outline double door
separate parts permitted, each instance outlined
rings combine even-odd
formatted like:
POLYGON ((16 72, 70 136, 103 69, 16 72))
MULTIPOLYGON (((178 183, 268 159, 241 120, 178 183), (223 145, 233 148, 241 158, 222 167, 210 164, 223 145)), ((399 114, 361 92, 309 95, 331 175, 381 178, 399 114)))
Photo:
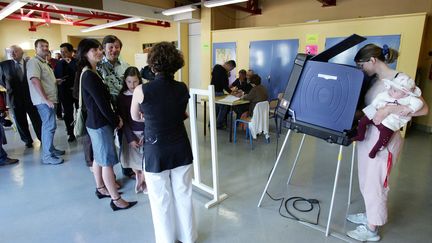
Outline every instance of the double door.
POLYGON ((295 40, 276 40, 254 41, 250 43, 250 68, 261 77, 261 84, 267 88, 270 100, 276 99, 279 93, 283 93, 285 91, 298 49, 299 45, 299 42, 296 38, 295 40))

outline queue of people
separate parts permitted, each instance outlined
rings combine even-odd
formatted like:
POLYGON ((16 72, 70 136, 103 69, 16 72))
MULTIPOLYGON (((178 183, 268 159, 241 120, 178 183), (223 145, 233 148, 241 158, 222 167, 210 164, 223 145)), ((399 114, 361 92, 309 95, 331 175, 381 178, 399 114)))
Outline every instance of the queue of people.
MULTIPOLYGON (((57 165, 64 162, 62 157, 66 152, 54 145, 57 107, 61 102, 62 117, 64 121, 69 142, 77 141, 74 134, 74 108, 78 108, 78 100, 81 96, 81 105, 85 112, 85 134, 82 139, 86 163, 91 169, 95 182, 95 194, 98 199, 111 198, 110 205, 113 211, 129 209, 138 202, 123 200, 113 167, 120 161, 125 175, 136 178, 135 193, 148 193, 151 205, 157 242, 196 242, 197 234, 192 204, 192 151, 183 121, 188 117, 186 111, 189 95, 186 84, 173 80, 175 72, 184 65, 183 56, 172 43, 164 42, 156 45, 149 54, 149 66, 144 70, 145 78, 152 81, 143 83, 139 69, 130 66, 119 58, 122 42, 116 37, 111 35, 105 37, 102 43, 94 39, 82 39, 75 52, 71 43, 64 43, 60 46, 62 59, 54 61, 47 58, 50 54, 48 41, 41 39, 35 41, 36 56, 27 61, 23 59, 23 50, 17 46, 11 46, 13 60, 1 62, 0 117, 0 140, 6 142, 2 120, 8 116, 6 104, 8 104, 22 140, 28 148, 32 148, 33 140, 29 131, 26 116, 30 115, 36 133, 41 142, 41 164, 57 165), (163 95, 153 96, 149 94, 170 92, 172 99, 160 99, 163 95)), ((9 158, 0 143, 0 166, 19 163, 18 159, 9 158)))
MULTIPOLYGON (((53 145, 56 127, 56 107, 60 99, 69 143, 76 140, 73 131, 73 111, 81 97, 86 116, 85 121, 86 133, 83 137, 85 159, 93 174, 95 182, 95 194, 98 199, 111 198, 110 206, 114 211, 128 209, 136 205, 137 201, 126 201, 121 196, 113 166, 121 162, 124 174, 135 177, 135 193, 148 193, 157 243, 170 243, 178 241, 189 243, 197 241, 197 233, 192 202, 192 151, 184 123, 188 116, 186 112, 189 96, 188 88, 185 84, 174 79, 174 75, 184 64, 183 54, 170 42, 157 43, 148 54, 148 67, 141 73, 150 82, 143 82, 140 71, 135 67, 130 66, 119 58, 122 42, 116 37, 111 35, 105 37, 102 43, 94 39, 83 39, 78 46, 75 59, 72 44, 64 43, 60 46, 62 59, 55 63, 55 68, 47 58, 50 54, 48 40, 40 39, 35 41, 36 56, 27 61, 23 57, 23 50, 17 46, 10 46, 12 60, 0 62, 0 166, 18 163, 18 159, 9 158, 2 146, 6 141, 3 128, 7 114, 6 104, 8 105, 21 139, 27 148, 31 148, 33 144, 26 117, 30 117, 35 132, 42 144, 41 163, 56 165, 64 162, 62 157, 66 152, 53 145), (119 141, 113 140, 116 134, 119 141)), ((364 200, 366 212, 348 215, 347 220, 360 225, 354 230, 347 232, 348 237, 362 241, 379 241, 378 228, 387 223, 388 176, 401 151, 402 141, 398 127, 388 132, 384 127, 388 118, 401 123, 395 118, 420 116, 428 113, 428 107, 416 85, 407 75, 390 68, 388 64, 394 62, 398 56, 397 50, 369 44, 359 50, 355 58, 358 67, 373 79, 367 85, 363 104, 373 110, 373 115, 361 120, 359 134, 353 139, 358 141, 358 174, 361 193, 364 200), (410 99, 391 104, 388 100, 378 106, 376 100, 384 93, 395 99, 410 99)), ((231 94, 250 101, 249 105, 236 107, 237 116, 251 116, 255 105, 259 102, 268 100, 268 92, 261 82, 261 78, 251 70, 240 70, 238 79, 230 86, 228 80, 230 71, 237 67, 234 60, 213 67, 211 84, 215 86, 216 95, 231 94)), ((217 124, 219 129, 225 126, 227 108, 219 104, 217 124)))

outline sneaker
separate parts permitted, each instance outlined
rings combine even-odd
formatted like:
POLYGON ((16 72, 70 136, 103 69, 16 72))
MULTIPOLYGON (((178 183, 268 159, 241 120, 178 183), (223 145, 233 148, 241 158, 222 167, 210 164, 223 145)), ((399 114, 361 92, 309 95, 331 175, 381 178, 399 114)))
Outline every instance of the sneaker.
POLYGON ((365 214, 366 213, 359 213, 355 214, 352 214, 348 215, 346 219, 350 222, 355 223, 353 224, 358 224, 367 225, 367 218, 365 214))
POLYGON ((55 165, 63 163, 64 161, 63 159, 55 157, 50 157, 50 158, 42 160, 42 163, 48 165, 55 165))
POLYGON ((380 236, 378 234, 378 230, 375 231, 375 232, 368 229, 368 227, 364 225, 359 225, 355 230, 347 232, 347 235, 352 238, 359 241, 378 241, 380 240, 380 236))
POLYGON ((52 152, 53 155, 56 156, 61 156, 65 154, 65 151, 63 150, 54 149, 52 152))

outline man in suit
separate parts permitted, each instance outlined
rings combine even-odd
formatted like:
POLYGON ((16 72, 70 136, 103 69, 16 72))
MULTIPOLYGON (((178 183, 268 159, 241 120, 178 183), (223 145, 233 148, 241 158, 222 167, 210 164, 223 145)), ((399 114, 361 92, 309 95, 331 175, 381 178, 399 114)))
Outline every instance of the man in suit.
POLYGON ((7 60, 0 63, 0 82, 7 90, 7 103, 13 115, 14 121, 22 141, 25 143, 26 147, 30 148, 33 147, 33 140, 29 130, 27 119, 27 114, 30 117, 35 133, 39 140, 41 140, 41 120, 38 112, 36 108, 33 104, 30 97, 28 82, 27 83, 26 67, 27 61, 23 59, 23 50, 18 46, 14 45, 10 47, 12 60, 7 60))
POLYGON ((58 83, 58 94, 60 103, 63 109, 64 117, 63 117, 65 124, 68 136, 68 142, 72 142, 76 140, 73 132, 74 128, 73 124, 74 120, 74 104, 78 102, 73 96, 72 91, 77 70, 77 66, 76 59, 72 57, 73 47, 70 43, 64 43, 60 45, 60 49, 63 57, 57 64, 54 70, 54 73, 58 83))

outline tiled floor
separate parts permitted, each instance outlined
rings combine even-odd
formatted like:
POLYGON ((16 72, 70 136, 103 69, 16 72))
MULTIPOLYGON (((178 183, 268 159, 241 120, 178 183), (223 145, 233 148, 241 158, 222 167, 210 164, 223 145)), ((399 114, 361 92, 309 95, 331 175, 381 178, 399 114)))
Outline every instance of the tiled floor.
MULTIPOLYGON (((85 165, 81 145, 77 143, 67 144, 63 122, 59 121, 56 136, 56 144, 67 151, 64 165, 49 166, 40 164, 39 142, 33 149, 26 149, 16 133, 8 128, 7 135, 9 142, 5 147, 10 156, 21 160, 18 165, 0 167, 0 243, 31 242, 63 242, 91 243, 104 242, 155 242, 148 198, 144 194, 136 195, 133 191, 134 181, 126 180, 120 175, 119 166, 116 166, 117 175, 123 184, 123 197, 128 200, 139 200, 138 205, 129 210, 114 212, 109 208, 109 199, 98 200, 94 194, 95 187, 92 175, 85 165)), ((228 131, 218 131, 219 163, 221 191, 229 196, 222 204, 210 209, 203 207, 210 199, 201 192, 194 191, 194 203, 199 235, 198 242, 208 243, 265 242, 342 242, 347 238, 325 237, 323 233, 278 215, 279 202, 271 201, 266 195, 261 208, 257 208, 258 201, 276 157, 276 140, 273 133, 270 144, 266 144, 262 138, 255 142, 255 149, 251 151, 248 143, 243 138, 244 134, 239 135, 240 139, 236 144, 228 143, 228 131)), ((389 223, 380 229, 383 242, 431 242, 432 236, 432 175, 432 135, 410 130, 400 159, 393 171, 390 182, 389 223)), ((294 134, 289 140, 288 145, 268 192, 275 197, 301 196, 318 199, 321 203, 320 225, 326 225, 335 169, 338 147, 308 136, 296 170, 289 187, 286 181, 301 138, 300 134, 294 134)), ((358 190, 356 173, 354 179, 352 203, 348 210, 346 201, 348 190, 351 147, 344 148, 344 159, 337 191, 331 230, 340 236, 356 226, 344 220, 347 212, 358 212, 364 207, 358 190)), ((199 128, 200 153, 204 181, 211 183, 210 158, 210 138, 202 136, 202 122, 199 128)), ((310 214, 297 216, 312 220, 315 211, 310 214)), ((280 148, 283 138, 278 143, 280 148)))

